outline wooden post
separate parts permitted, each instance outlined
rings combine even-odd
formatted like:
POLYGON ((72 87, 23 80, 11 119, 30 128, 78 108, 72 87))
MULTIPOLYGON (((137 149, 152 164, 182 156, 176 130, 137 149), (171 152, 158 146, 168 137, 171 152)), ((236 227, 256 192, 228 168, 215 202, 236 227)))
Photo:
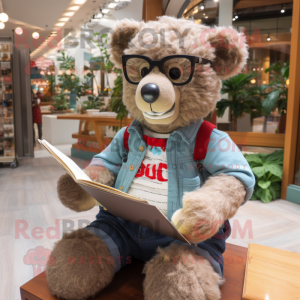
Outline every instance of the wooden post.
POLYGON ((145 21, 156 20, 157 17, 163 15, 162 2, 162 0, 144 0, 143 3, 143 20, 145 21))
POLYGON ((292 31, 291 42, 290 65, 289 82, 290 80, 288 96, 287 115, 284 152, 283 175, 281 195, 281 199, 286 199, 286 194, 288 185, 293 183, 295 174, 296 151, 298 132, 298 128, 300 93, 300 87, 299 83, 300 73, 300 55, 299 57, 300 49, 300 1, 293 1, 292 31))

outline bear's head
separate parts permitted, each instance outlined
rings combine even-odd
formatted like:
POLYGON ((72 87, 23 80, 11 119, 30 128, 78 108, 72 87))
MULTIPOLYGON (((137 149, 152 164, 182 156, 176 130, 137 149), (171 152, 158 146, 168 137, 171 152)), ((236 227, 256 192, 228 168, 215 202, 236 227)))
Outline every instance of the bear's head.
POLYGON ((118 22, 112 34, 110 41, 110 47, 111 59, 118 67, 123 68, 124 77, 123 86, 123 101, 129 112, 145 126, 154 132, 169 133, 180 127, 184 127, 205 117, 215 108, 216 102, 220 99, 221 79, 226 79, 240 72, 245 65, 248 54, 248 48, 243 34, 239 33, 232 28, 218 27, 212 28, 197 24, 189 20, 163 16, 156 21, 142 22, 125 19, 118 22))

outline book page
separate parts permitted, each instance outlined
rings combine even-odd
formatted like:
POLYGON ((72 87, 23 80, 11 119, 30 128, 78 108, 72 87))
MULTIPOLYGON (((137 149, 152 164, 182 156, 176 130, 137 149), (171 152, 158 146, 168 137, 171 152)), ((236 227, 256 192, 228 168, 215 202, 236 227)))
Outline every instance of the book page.
POLYGON ((77 180, 83 180, 93 182, 76 163, 71 159, 60 151, 45 140, 41 140, 43 141, 39 141, 51 154, 55 154, 56 158, 66 170, 69 173, 68 171, 70 171, 72 174, 69 175, 73 176, 77 180), (69 170, 65 168, 67 167, 69 170))
POLYGON ((143 202, 148 204, 148 202, 144 200, 134 196, 128 194, 109 186, 92 181, 85 173, 75 162, 60 151, 45 140, 38 140, 40 144, 44 146, 49 152, 62 166, 73 179, 77 182, 88 186, 92 186, 94 188, 107 191, 112 193, 121 195, 124 197, 129 198, 136 201, 143 202))

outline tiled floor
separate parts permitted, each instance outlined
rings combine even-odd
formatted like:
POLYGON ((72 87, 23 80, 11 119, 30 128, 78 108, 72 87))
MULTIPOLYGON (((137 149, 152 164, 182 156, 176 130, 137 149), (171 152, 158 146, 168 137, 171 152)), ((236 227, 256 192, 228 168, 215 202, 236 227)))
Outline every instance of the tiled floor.
MULTIPOLYGON (((87 212, 75 213, 63 206, 57 198, 56 187, 57 178, 65 172, 60 165, 52 158, 48 157, 32 158, 19 160, 19 167, 13 170, 8 167, 0 168, 0 259, 0 300, 20 299, 19 287, 33 277, 35 266, 26 264, 24 258, 28 251, 40 246, 51 250, 57 238, 47 237, 45 233, 35 236, 34 231, 45 232, 49 227, 54 226, 57 219, 59 224, 59 236, 61 237, 64 228, 69 227, 77 228, 79 223, 87 224, 94 219, 98 209, 95 208, 87 212), (23 234, 20 232, 24 225, 23 234)), ((268 204, 257 201, 250 201, 240 208, 236 216, 230 221, 233 229, 232 235, 227 242, 247 247, 248 243, 256 243, 297 252, 300 252, 300 206, 283 200, 278 200, 268 204)), ((81 168, 85 162, 78 159, 74 159, 81 168)), ((51 234, 56 233, 52 230, 51 234)))

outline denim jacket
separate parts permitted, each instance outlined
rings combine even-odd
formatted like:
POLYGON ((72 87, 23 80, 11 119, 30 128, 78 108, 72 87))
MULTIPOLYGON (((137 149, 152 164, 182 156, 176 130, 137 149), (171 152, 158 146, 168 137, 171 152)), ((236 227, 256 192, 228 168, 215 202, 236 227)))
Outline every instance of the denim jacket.
MULTIPOLYGON (((198 131, 202 123, 202 119, 200 121, 174 131, 168 138, 166 150, 167 155, 168 175, 168 219, 171 220, 172 216, 176 210, 180 209, 183 205, 182 201, 184 192, 190 192, 203 185, 208 177, 224 173, 228 175, 234 176, 244 184, 246 191, 244 203, 252 196, 255 183, 255 179, 250 167, 239 149, 233 142, 227 134, 214 128, 211 134, 207 152, 205 159, 199 162, 202 166, 200 173, 197 167, 197 163, 193 158, 196 139, 198 131)), ((94 157, 90 165, 99 165, 104 166, 114 173, 116 176, 115 188, 127 192, 144 158, 146 151, 146 144, 143 138, 143 133, 141 124, 135 119, 128 128, 128 132, 130 133, 128 142, 129 152, 124 148, 123 139, 125 127, 120 130, 107 148, 94 157)))

